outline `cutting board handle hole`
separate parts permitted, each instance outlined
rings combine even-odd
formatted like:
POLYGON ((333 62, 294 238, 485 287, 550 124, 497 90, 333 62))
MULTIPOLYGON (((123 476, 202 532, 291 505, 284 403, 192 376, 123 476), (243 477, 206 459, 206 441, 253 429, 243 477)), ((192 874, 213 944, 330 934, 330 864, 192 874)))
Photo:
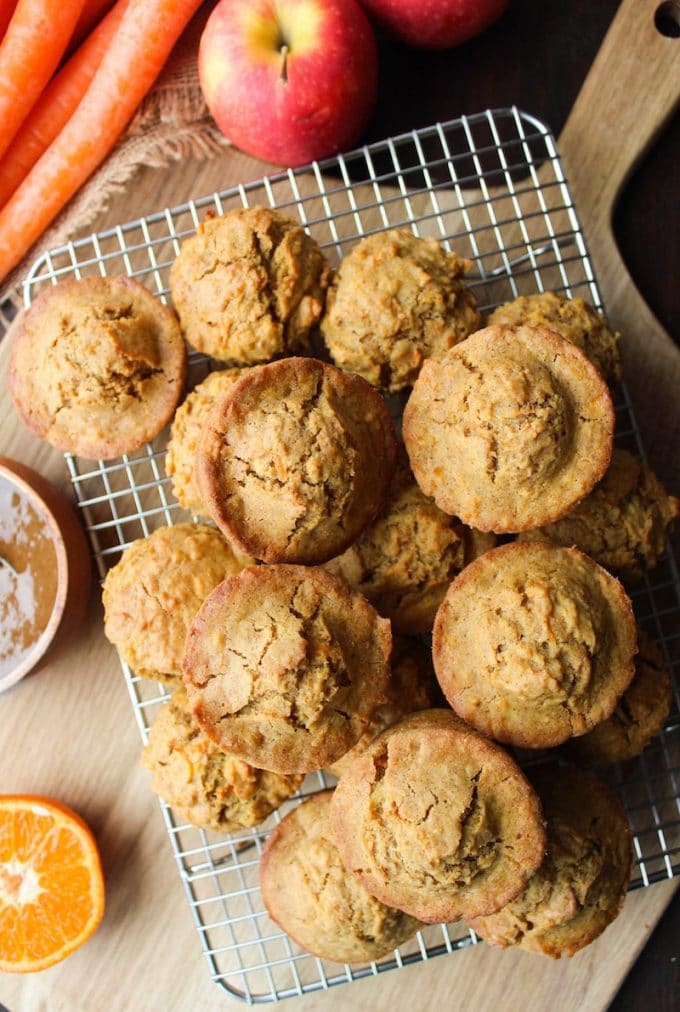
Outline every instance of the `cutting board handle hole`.
POLYGON ((680 37, 680 2, 677 0, 666 0, 657 7, 654 16, 654 21, 657 31, 665 37, 674 38, 680 37))

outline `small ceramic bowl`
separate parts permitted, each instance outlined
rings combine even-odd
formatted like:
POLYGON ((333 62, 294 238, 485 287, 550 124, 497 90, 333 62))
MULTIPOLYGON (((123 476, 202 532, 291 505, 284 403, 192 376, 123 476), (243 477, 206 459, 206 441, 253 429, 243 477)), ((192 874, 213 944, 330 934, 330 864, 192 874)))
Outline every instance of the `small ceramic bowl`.
POLYGON ((53 660, 82 622, 88 602, 91 585, 91 560, 86 538, 70 503, 54 486, 32 469, 12 459, 0 457, 0 482, 5 498, 0 530, 6 542, 16 530, 17 544, 21 541, 24 570, 19 574, 10 557, 11 553, 0 544, 0 566, 9 568, 15 578, 6 581, 14 584, 18 605, 13 611, 6 600, 0 611, 0 693, 49 660, 53 660), (25 623, 31 630, 29 640, 19 649, 11 649, 13 631, 10 624, 23 612, 31 612, 30 593, 37 595, 49 584, 41 610, 51 607, 43 623, 25 623), (28 529, 20 520, 32 523, 33 538, 29 537, 28 529), (12 515, 11 503, 15 503, 16 519, 12 515), (53 545, 54 555, 49 549, 49 541, 53 545), (18 503, 12 494, 18 494, 18 503))

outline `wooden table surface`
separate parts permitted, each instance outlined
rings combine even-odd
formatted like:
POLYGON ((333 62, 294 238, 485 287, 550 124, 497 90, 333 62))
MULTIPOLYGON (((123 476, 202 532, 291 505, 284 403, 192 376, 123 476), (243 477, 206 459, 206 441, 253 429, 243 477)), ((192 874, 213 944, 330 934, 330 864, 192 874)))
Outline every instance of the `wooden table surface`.
MULTIPOLYGON (((148 787, 148 777, 138 764, 140 742, 116 654, 103 638, 100 603, 95 593, 86 622, 67 653, 0 698, 0 792, 28 792, 55 795, 79 811, 94 829, 101 847, 107 883, 108 910, 101 928, 86 946, 56 968, 25 978, 0 977, 0 1002, 12 1012, 92 1012, 122 1010, 201 1010, 236 1007, 237 1003, 211 983, 155 799, 148 787)), ((599 1010, 608 1006, 674 891, 671 882, 630 894, 622 914, 598 941, 573 959, 555 963, 526 953, 493 951, 484 945, 413 967, 290 1002, 285 1007, 300 1010, 378 1009, 431 1008, 541 1012, 548 1009, 599 1010)), ((142 170, 125 196, 117 199, 97 224, 98 228, 260 175, 263 167, 232 150, 209 162, 177 165, 165 171, 142 170)), ((16 421, 5 395, 0 402, 1 451, 33 466, 63 488, 67 483, 62 457, 27 434, 16 421)), ((469 109, 450 104, 445 112, 431 101, 432 116, 421 110, 415 126, 469 109)), ((0 344, 0 375, 4 375, 8 342, 0 344)), ((508 104, 516 99, 508 93, 503 101, 485 101, 476 106, 508 104)), ((405 129, 387 115, 382 115, 390 130, 405 129)), ((569 8, 585 17, 586 3, 574 3, 569 8)), ((418 84, 424 103, 429 95, 426 79, 418 84)), ((375 123, 372 136, 382 136, 379 125, 375 123)), ((440 57, 433 64, 441 74, 440 57)))

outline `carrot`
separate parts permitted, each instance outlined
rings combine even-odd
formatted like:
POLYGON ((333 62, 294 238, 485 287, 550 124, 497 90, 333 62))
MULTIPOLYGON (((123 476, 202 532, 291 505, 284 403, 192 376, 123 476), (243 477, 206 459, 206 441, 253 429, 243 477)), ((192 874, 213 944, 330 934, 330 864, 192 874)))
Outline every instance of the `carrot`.
POLYGON ((74 29, 72 36, 69 41, 67 52, 73 52, 103 19, 105 14, 112 8, 114 0, 85 0, 83 9, 74 29))
POLYGON ((125 12, 117 32, 79 105, 65 126, 0 212, 0 282, 4 279, 82 184, 103 161, 123 132, 141 101, 155 81, 181 32, 200 5, 202 0, 132 0, 125 12))
POLYGON ((16 6, 16 0, 0 0, 0 41, 1 41, 10 22, 16 6))
POLYGON ((0 207, 3 206, 72 115, 87 89, 119 25, 130 0, 120 0, 47 86, 22 125, 9 148, 0 160, 0 207))
POLYGON ((30 110, 59 64, 84 4, 84 0, 19 0, 0 48, 0 156, 4 153, 30 110))

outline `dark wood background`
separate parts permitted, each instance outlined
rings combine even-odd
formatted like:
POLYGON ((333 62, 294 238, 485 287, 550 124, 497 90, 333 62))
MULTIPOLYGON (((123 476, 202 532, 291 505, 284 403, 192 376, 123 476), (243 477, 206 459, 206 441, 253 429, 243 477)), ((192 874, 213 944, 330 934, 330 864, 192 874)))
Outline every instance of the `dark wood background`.
MULTIPOLYGON (((619 4, 613 0, 551 0, 514 0, 498 22, 479 37, 448 51, 415 50, 380 38, 380 86, 377 111, 366 137, 368 142, 458 116, 513 104, 545 121, 557 138, 619 4)), ((652 310, 677 343, 680 339, 680 115, 676 114, 629 182, 615 214, 615 234, 631 274, 652 310)), ((631 94, 631 103, 640 100, 631 94)))
MULTIPOLYGON (((619 4, 613 0, 552 0, 513 0, 503 17, 484 34, 453 50, 434 52, 406 48, 386 39, 380 38, 380 88, 376 114, 365 139, 372 141, 458 116, 513 104, 543 120, 558 137, 619 4)), ((614 226, 616 238, 633 279, 657 318, 680 345, 680 117, 676 114, 632 176, 616 208, 614 226)), ((674 900, 612 1004, 614 1012, 675 1012, 680 1006, 680 898, 674 900)), ((578 997, 565 995, 564 1008, 578 1008, 578 997)), ((630 102, 640 101, 633 93, 630 102)))

